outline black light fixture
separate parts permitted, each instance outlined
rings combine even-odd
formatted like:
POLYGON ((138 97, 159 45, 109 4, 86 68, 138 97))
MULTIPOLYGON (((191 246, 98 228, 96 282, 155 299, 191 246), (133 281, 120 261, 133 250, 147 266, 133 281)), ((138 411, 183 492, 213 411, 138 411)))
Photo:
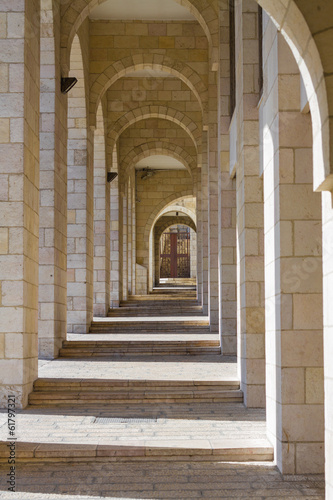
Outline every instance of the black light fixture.
POLYGON ((107 172, 107 182, 110 183, 118 176, 118 173, 114 172, 107 172))
POLYGON ((61 92, 64 94, 68 93, 74 86, 77 82, 78 81, 77 78, 73 77, 69 77, 63 78, 62 76, 61 81, 61 92))

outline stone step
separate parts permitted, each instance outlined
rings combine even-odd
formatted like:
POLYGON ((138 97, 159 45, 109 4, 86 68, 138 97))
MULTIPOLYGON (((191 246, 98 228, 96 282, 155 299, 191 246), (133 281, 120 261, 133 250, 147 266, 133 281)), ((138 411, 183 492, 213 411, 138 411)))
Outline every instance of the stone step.
POLYGON ((141 303, 147 301, 154 303, 159 302, 165 302, 169 304, 173 302, 186 303, 193 303, 194 305, 198 305, 198 303, 195 296, 191 295, 167 294, 159 294, 155 295, 147 295, 129 296, 127 300, 121 302, 121 304, 134 303, 141 303))
POLYGON ((96 404, 109 405, 113 403, 130 404, 157 403, 168 403, 177 402, 181 403, 224 402, 243 402, 243 394, 239 387, 238 381, 179 381, 137 380, 110 380, 88 379, 37 379, 34 384, 34 391, 29 396, 29 404, 35 406, 63 406, 92 405, 96 404))
POLYGON ((69 391, 78 391, 82 392, 86 391, 90 392, 95 390, 102 391, 109 391, 112 389, 121 389, 128 388, 133 391, 138 390, 150 390, 152 388, 172 391, 182 389, 190 390, 194 392, 218 390, 238 390, 240 386, 239 381, 235 380, 211 381, 179 380, 150 380, 128 379, 84 379, 62 378, 38 378, 34 383, 34 391, 57 391, 61 388, 65 388, 69 391))
POLYGON ((178 355, 221 355, 221 349, 218 341, 194 341, 184 342, 180 341, 176 342, 150 341, 101 341, 97 342, 91 341, 63 341, 63 347, 60 351, 60 356, 72 358, 89 357, 119 356, 138 355, 144 356, 155 355, 169 356, 178 355))
POLYGON ((182 403, 203 403, 222 402, 227 403, 244 401, 242 392, 238 390, 232 391, 231 390, 214 392, 214 391, 193 393, 192 391, 155 391, 157 390, 138 392, 131 391, 107 391, 98 392, 92 390, 90 395, 88 392, 60 391, 47 392, 45 391, 31 393, 29 397, 29 405, 46 407, 53 406, 69 406, 67 407, 80 406, 89 407, 89 405, 110 405, 121 402, 123 404, 131 404, 182 403))
POLYGON ((180 333, 187 333, 185 332, 194 333, 208 333, 210 332, 208 320, 205 319, 201 320, 187 320, 171 321, 165 320, 151 321, 130 319, 124 318, 124 321, 119 321, 111 319, 103 318, 103 320, 99 321, 94 320, 91 325, 90 330, 91 333, 122 332, 127 332, 131 333, 135 332, 147 333, 151 332, 155 333, 159 332, 180 333))
MULTIPOLYGON (((89 444, 90 443, 81 444, 64 442, 62 443, 16 442, 16 462, 32 461, 41 462, 59 462, 64 461, 68 462, 85 461, 103 462, 132 461, 199 461, 222 462, 236 462, 273 461, 273 448, 266 439, 235 439, 225 438, 212 440, 168 440, 157 445, 146 440, 138 440, 134 442, 126 441, 120 445, 119 441, 89 444)), ((8 462, 8 442, 2 441, 0 445, 0 462, 8 462)))
POLYGON ((121 307, 114 309, 110 309, 108 312, 108 317, 141 317, 162 316, 166 317, 171 316, 171 317, 178 316, 188 316, 192 315, 196 316, 202 314, 202 310, 199 306, 195 306, 186 308, 162 308, 154 306, 142 307, 121 307))

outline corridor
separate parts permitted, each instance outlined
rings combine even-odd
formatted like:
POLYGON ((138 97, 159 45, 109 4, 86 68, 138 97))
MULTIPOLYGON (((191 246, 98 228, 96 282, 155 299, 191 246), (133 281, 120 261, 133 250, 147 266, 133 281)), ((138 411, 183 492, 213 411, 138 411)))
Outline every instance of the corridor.
MULTIPOLYGON (((93 498, 99 495, 106 498, 170 498, 175 499, 208 498, 279 498, 286 494, 296 498, 322 498, 323 481, 320 477, 283 480, 273 463, 273 449, 266 436, 265 410, 245 408, 237 377, 235 357, 222 356, 217 335, 210 333, 207 320, 195 298, 196 291, 174 286, 156 289, 150 296, 132 297, 115 310, 110 310, 107 318, 93 322, 90 333, 84 336, 72 334, 64 342, 58 360, 40 361, 39 376, 29 397, 29 407, 20 411, 17 418, 18 438, 16 449, 19 460, 19 479, 17 491, 25 492, 23 498, 48 498, 46 494, 67 494, 66 498, 93 498), (80 485, 84 477, 84 487, 80 485)), ((5 459, 8 453, 6 439, 6 414, 0 416, 0 458, 5 459)), ((11 498, 2 492, 0 498, 11 498)))

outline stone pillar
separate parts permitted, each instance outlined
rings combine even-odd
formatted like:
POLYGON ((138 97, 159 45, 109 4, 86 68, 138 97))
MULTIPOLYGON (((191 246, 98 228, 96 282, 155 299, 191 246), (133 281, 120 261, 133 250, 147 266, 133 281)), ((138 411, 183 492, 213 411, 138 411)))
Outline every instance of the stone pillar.
POLYGON ((131 178, 129 181, 127 191, 127 263, 128 283, 127 290, 129 295, 133 294, 132 293, 132 208, 131 185, 131 178))
POLYGON ((47 0, 42 0, 41 5, 42 16, 41 31, 41 66, 40 75, 41 81, 40 108, 40 215, 39 238, 39 320, 38 325, 39 357, 51 359, 57 357, 62 343, 66 336, 67 296, 67 97, 61 94, 59 80, 60 82, 60 16, 59 9, 47 0))
POLYGON ((235 180, 230 178, 229 167, 229 146, 230 108, 229 103, 230 99, 229 54, 229 15, 228 2, 220 1, 220 70, 219 75, 220 87, 219 92, 220 110, 220 132, 219 136, 220 146, 220 174, 219 179, 218 232, 219 236, 218 243, 219 279, 219 329, 222 353, 226 355, 236 355, 236 349, 236 223, 236 209, 235 180))
MULTIPOLYGON (((119 177, 116 177, 112 182, 110 188, 110 216, 111 222, 110 245, 110 259, 111 263, 110 284, 110 301, 111 307, 119 307, 120 297, 120 277, 119 273, 120 265, 120 259, 119 250, 120 246, 119 227, 119 177)), ((112 163, 112 171, 118 173, 118 163, 116 148, 114 149, 112 163)))
POLYGON ((219 330, 219 280, 220 276, 219 269, 218 253, 219 249, 219 225, 218 210, 219 198, 220 176, 220 155, 219 124, 214 119, 214 109, 216 113, 216 106, 219 101, 217 98, 217 86, 218 74, 215 72, 209 72, 209 78, 210 82, 209 87, 209 106, 212 123, 209 124, 208 157, 208 238, 209 243, 208 264, 209 273, 208 274, 209 306, 208 308, 210 320, 210 330, 217 333, 219 330))
POLYGON ((38 373, 38 243, 39 221, 39 109, 40 53, 39 2, 35 0, 28 2, 13 0, 0 3, 0 163, 0 209, 1 217, 0 240, 0 348, 1 354, 0 377, 0 406, 6 408, 8 395, 15 395, 17 408, 26 406, 29 392, 38 373))
POLYGON ((208 258, 209 254, 208 237, 208 160, 207 156, 208 140, 208 135, 206 131, 203 131, 202 150, 201 186, 201 202, 202 224, 202 302, 203 312, 206 316, 208 313, 208 258))
POLYGON ((323 287, 324 321, 324 359, 325 381, 325 460, 326 498, 333 498, 333 416, 333 367, 332 358, 333 348, 332 344, 333 334, 333 312, 332 308, 333 298, 333 207, 332 193, 326 191, 322 196, 323 237, 323 287))
POLYGON ((259 173, 259 114, 258 110, 259 92, 259 82, 253 75, 259 75, 258 4, 252 0, 243 0, 238 6, 241 11, 237 9, 236 26, 237 39, 243 42, 237 45, 239 50, 236 55, 237 79, 237 89, 236 126, 232 128, 237 132, 237 137, 231 137, 239 146, 236 174, 237 190, 237 216, 238 262, 239 270, 238 291, 239 303, 238 346, 241 387, 244 394, 244 400, 247 407, 265 407, 265 338, 264 293, 263 216, 263 183, 259 173))
POLYGON ((135 187, 135 172, 133 172, 132 177, 131 201, 132 207, 132 294, 135 295, 136 293, 136 210, 135 187))
POLYGON ((268 17, 264 15, 264 67, 267 85, 261 112, 261 125, 263 149, 265 221, 265 293, 267 426, 268 436, 274 445, 278 468, 284 473, 323 473, 324 465, 323 347, 322 314, 321 229, 321 215, 320 194, 313 193, 311 116, 300 113, 300 78, 298 68, 287 45, 268 17))
POLYGON ((190 277, 193 278, 197 278, 197 233, 192 229, 190 229, 190 277))
POLYGON ((196 277, 197 281, 197 299, 199 304, 202 304, 202 297, 203 275, 202 250, 203 241, 202 236, 203 227, 202 222, 202 205, 201 182, 201 168, 199 168, 197 176, 197 207, 196 211, 197 219, 196 217, 197 225, 196 223, 197 231, 196 235, 197 237, 196 251, 197 267, 197 273, 196 277))
MULTIPOLYGON (((87 333, 91 323, 93 312, 93 165, 93 143, 92 132, 87 128, 86 109, 85 75, 79 38, 76 36, 72 44, 71 61, 71 76, 78 78, 78 82, 71 92, 68 99, 68 225, 68 250, 67 261, 68 289, 67 293, 68 303, 67 321, 68 332, 79 333, 87 333)), ((86 33, 87 25, 85 23, 81 28, 82 38, 86 43, 86 33)))
POLYGON ((93 308, 94 316, 107 316, 108 311, 110 304, 110 208, 110 185, 107 181, 107 173, 105 149, 104 123, 103 118, 102 104, 99 106, 97 116, 97 127, 94 138, 94 304, 93 308))
POLYGON ((122 224, 121 223, 122 231, 122 247, 121 245, 122 259, 121 273, 122 277, 122 300, 127 300, 128 296, 128 258, 127 253, 128 255, 127 241, 128 237, 127 230, 128 232, 127 217, 127 211, 128 207, 127 200, 127 195, 128 189, 126 185, 124 188, 124 193, 121 198, 122 208, 121 218, 122 224))

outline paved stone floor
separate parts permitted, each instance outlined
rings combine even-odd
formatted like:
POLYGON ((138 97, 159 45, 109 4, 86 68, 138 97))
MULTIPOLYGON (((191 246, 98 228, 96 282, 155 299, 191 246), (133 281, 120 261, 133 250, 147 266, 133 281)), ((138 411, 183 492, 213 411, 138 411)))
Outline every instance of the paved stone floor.
POLYGON ((111 363, 109 359, 102 358, 86 359, 73 359, 61 358, 51 361, 41 361, 39 368, 39 378, 84 378, 109 379, 160 380, 237 380, 237 366, 234 358, 208 355, 202 356, 140 356, 113 358, 111 363))
POLYGON ((155 499, 190 500, 199 498, 212 499, 244 499, 252 498, 258 500, 286 499, 290 500, 303 499, 324 500, 324 485, 322 476, 296 476, 283 478, 273 465, 261 464, 201 463, 156 463, 151 462, 143 464, 135 463, 100 464, 96 463, 64 464, 23 464, 18 467, 16 473, 16 493, 6 492, 6 466, 0 466, 0 500, 94 500, 101 497, 106 500, 135 499, 142 500, 155 499))
MULTIPOLYGON (((158 408, 155 404, 137 405, 114 405, 104 408, 71 408, 37 409, 30 407, 17 414, 17 430, 16 435, 19 441, 38 443, 111 444, 127 446, 131 445, 140 446, 140 445, 165 447, 174 446, 180 447, 186 443, 190 447, 209 449, 222 440, 266 440, 265 414, 263 410, 253 409, 247 409, 241 404, 227 404, 223 403, 205 404, 196 403, 192 404, 158 404, 158 408), (110 423, 95 423, 95 417, 112 418, 110 423), (117 423, 113 420, 121 417, 129 420, 124 423, 117 423), (140 419, 152 419, 147 423, 140 419)), ((0 416, 0 440, 4 441, 8 438, 7 429, 7 415, 3 412, 0 416)))

